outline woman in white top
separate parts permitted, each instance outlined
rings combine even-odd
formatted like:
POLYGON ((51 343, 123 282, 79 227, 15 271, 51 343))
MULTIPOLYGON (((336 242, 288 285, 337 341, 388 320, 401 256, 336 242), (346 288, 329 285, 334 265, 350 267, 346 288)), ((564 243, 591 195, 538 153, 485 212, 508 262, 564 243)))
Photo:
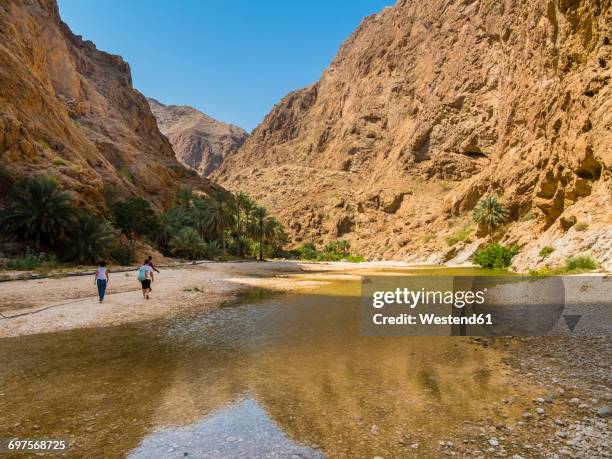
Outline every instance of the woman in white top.
POLYGON ((102 302, 104 298, 107 285, 109 281, 109 270, 105 267, 106 263, 103 261, 101 261, 96 271, 95 276, 94 285, 97 285, 99 297, 99 302, 102 302))

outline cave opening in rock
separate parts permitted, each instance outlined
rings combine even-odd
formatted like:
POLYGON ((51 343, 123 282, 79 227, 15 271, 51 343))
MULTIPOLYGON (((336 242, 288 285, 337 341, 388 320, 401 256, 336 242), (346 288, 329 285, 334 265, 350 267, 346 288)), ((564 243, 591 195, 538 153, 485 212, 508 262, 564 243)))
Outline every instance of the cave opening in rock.
POLYGON ((462 154, 468 157, 473 159, 486 158, 487 156, 488 155, 483 152, 478 150, 469 150, 462 152, 462 154))

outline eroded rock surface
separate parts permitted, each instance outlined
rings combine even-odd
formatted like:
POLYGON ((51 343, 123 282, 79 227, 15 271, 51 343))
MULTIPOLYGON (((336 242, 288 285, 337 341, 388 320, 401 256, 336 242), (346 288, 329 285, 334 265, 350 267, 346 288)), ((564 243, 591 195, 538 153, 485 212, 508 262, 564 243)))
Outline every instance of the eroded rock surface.
MULTIPOLYGON (((508 208, 511 221, 505 229, 504 242, 522 244, 524 255, 517 257, 517 269, 526 269, 545 239, 557 231, 560 219, 579 214, 588 231, 573 231, 559 241, 565 246, 558 255, 608 246, 611 221, 612 107, 610 79, 612 60, 611 1, 489 1, 437 0, 425 3, 405 0, 366 19, 344 43, 335 58, 316 84, 289 94, 275 106, 238 152, 230 155, 212 176, 231 189, 245 189, 281 217, 296 242, 304 240, 324 241, 341 235, 350 240, 356 251, 373 258, 416 260, 440 260, 449 249, 446 239, 462 229, 473 227, 470 211, 486 193, 497 193, 508 208)), ((609 266, 612 255, 599 250, 596 256, 609 266)))

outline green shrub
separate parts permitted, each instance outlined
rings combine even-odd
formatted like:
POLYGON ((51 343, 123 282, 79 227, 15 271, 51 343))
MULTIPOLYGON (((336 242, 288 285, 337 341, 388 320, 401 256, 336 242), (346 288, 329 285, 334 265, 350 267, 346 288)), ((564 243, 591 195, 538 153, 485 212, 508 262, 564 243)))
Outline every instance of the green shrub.
POLYGON ((459 242, 463 242, 467 240, 472 232, 472 228, 467 227, 458 231, 453 235, 445 238, 446 243, 450 246, 452 246, 459 242))
POLYGON ((517 246, 506 246, 496 243, 494 243, 483 249, 479 250, 474 254, 473 259, 474 262, 483 268, 492 269, 498 269, 510 267, 511 260, 519 251, 517 246))
POLYGON ((36 252, 32 250, 28 247, 24 255, 20 258, 8 261, 6 264, 7 268, 17 270, 32 270, 41 267, 47 259, 45 254, 36 252))
POLYGON ((597 268, 599 264, 592 256, 585 254, 581 254, 566 258, 565 266, 566 270, 571 271, 589 271, 597 268))
POLYGON ((541 268, 533 269, 529 269, 528 273, 530 276, 537 277, 542 277, 560 274, 560 272, 558 269, 547 267, 543 267, 541 268))
POLYGON ((123 266, 128 266, 133 264, 136 260, 135 253, 133 249, 130 245, 122 244, 116 244, 109 253, 109 257, 116 263, 123 266))
POLYGON ((577 231, 585 231, 587 228, 588 230, 588 224, 585 222, 578 222, 572 226, 577 231))
POLYGON ((75 224, 69 229, 62 253, 63 258, 83 264, 88 263, 93 264, 108 257, 116 243, 116 239, 113 233, 113 230, 106 222, 102 221, 95 216, 84 213, 80 213, 75 224))
POLYGON ((155 233, 159 223, 158 218, 156 214, 151 207, 148 201, 140 197, 136 197, 120 201, 116 201, 110 205, 115 226, 126 235, 128 239, 133 240, 136 234, 141 235, 150 235, 155 233))
POLYGON ((298 256, 298 258, 308 260, 316 260, 318 256, 318 251, 313 243, 305 243, 300 247, 296 249, 298 256))
POLYGON ((364 262, 366 261, 364 257, 359 255, 350 255, 345 259, 348 261, 354 263, 359 263, 364 262))
POLYGON ((539 256, 544 258, 548 256, 553 253, 555 249, 553 247, 549 246, 544 246, 539 252, 539 256))
POLYGON ((57 157, 52 160, 52 164, 56 166, 61 166, 65 164, 63 160, 61 158, 57 158, 57 157))
POLYGON ((184 227, 174 235, 170 241, 170 246, 172 253, 190 259, 195 259, 203 255, 207 249, 207 245, 196 230, 190 227, 184 227))
POLYGON ((222 252, 222 248, 220 244, 215 240, 214 240, 207 242, 205 247, 204 254, 207 259, 213 260, 219 256, 220 256, 222 252))

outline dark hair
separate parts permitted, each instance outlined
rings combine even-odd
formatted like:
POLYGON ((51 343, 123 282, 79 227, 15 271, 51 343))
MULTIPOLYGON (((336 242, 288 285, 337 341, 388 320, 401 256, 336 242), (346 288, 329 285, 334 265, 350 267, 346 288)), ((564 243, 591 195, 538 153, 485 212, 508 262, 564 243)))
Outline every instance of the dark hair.
POLYGON ((152 260, 152 256, 150 254, 147 259, 148 260, 152 260))
POLYGON ((106 262, 104 261, 100 261, 99 264, 100 267, 104 267, 106 264, 106 262))

